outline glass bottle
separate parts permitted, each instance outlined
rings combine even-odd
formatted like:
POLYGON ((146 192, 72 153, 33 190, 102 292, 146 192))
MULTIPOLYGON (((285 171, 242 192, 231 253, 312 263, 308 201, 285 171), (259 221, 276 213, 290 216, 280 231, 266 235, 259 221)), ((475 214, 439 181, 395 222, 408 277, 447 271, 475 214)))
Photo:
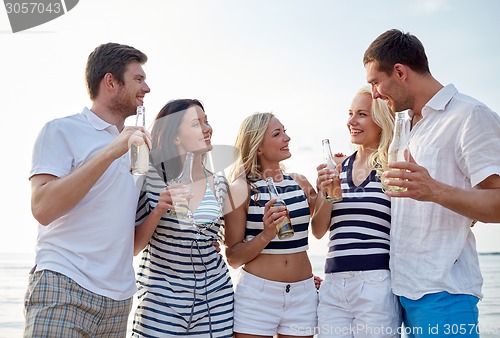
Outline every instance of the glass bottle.
MULTIPOLYGON (((140 145, 132 143, 130 150, 131 150, 130 156, 131 160, 130 169, 131 174, 136 175, 144 175, 148 172, 149 166, 149 149, 147 144, 144 142, 140 145)), ((136 112, 136 126, 140 126, 145 127, 145 110, 144 106, 138 106, 136 112)))
POLYGON ((334 174, 333 180, 326 188, 326 197, 327 201, 332 202, 337 202, 342 201, 342 193, 339 170, 335 162, 331 151, 329 139, 323 139, 322 142, 323 153, 327 166, 327 168, 333 170, 333 176, 334 174))
MULTIPOLYGON (((192 177, 193 156, 193 152, 187 152, 185 158, 182 170, 180 174, 177 178, 173 180, 173 184, 174 183, 182 184, 187 186, 189 195, 191 192, 193 180, 192 177)), ((178 218, 189 218, 190 214, 187 200, 176 202, 173 203, 174 208, 175 209, 171 211, 171 215, 178 218)))
MULTIPOLYGON (((408 161, 409 157, 409 147, 410 125, 411 121, 409 115, 410 110, 408 109, 403 111, 395 113, 395 119, 394 132, 393 137, 388 149, 388 162, 404 161, 408 161)), ((406 191, 406 188, 397 186, 387 186, 383 184, 383 190, 388 191, 399 192, 406 191)), ((393 170, 398 170, 396 169, 390 169, 393 170)))
MULTIPOLYGON (((294 236, 294 231, 289 215, 288 208, 286 214, 283 220, 276 227, 276 233, 279 239, 283 239, 288 238, 294 236)), ((276 187, 272 178, 270 177, 266 178, 267 185, 270 196, 270 199, 277 199, 273 206, 286 206, 285 202, 279 195, 276 187)))

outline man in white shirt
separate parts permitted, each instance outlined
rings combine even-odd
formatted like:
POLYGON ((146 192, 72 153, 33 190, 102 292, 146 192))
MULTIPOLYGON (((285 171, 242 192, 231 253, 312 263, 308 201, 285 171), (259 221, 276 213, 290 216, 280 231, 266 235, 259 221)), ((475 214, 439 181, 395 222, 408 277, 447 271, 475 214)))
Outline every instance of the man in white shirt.
POLYGON ((39 223, 36 250, 36 265, 31 274, 25 301, 25 314, 26 318, 24 336, 29 337, 125 337, 128 317, 132 304, 132 297, 136 291, 134 270, 132 266, 135 216, 140 184, 129 172, 130 161, 128 156, 129 138, 133 134, 150 144, 150 134, 142 127, 124 127, 125 119, 136 113, 137 106, 142 105, 144 97, 150 90, 145 81, 145 74, 142 66, 147 60, 147 56, 135 48, 115 43, 108 43, 99 46, 89 55, 85 74, 89 94, 93 103, 90 109, 86 108, 80 113, 48 122, 41 131, 34 146, 32 169, 30 175, 32 191, 32 213, 39 223))
POLYGON ((481 288, 482 280, 474 238, 471 227, 475 219, 484 222, 500 222, 500 117, 481 102, 458 92, 452 84, 444 86, 431 75, 423 45, 415 36, 393 29, 382 34, 374 40, 365 52, 363 61, 366 69, 367 80, 373 87, 373 97, 384 99, 395 113, 409 108, 413 111, 410 144, 410 162, 396 162, 388 165, 394 169, 383 174, 385 184, 407 188, 405 192, 386 192, 392 199, 392 214, 390 264, 394 293, 399 296, 404 310, 404 322, 410 332, 409 337, 479 337, 477 302, 482 298, 481 288))

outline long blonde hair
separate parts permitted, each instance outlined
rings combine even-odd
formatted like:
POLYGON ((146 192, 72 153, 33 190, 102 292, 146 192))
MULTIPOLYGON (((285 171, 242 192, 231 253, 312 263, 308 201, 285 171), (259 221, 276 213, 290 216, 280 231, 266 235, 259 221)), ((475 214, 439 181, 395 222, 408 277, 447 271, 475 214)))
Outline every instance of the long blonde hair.
POLYGON ((378 148, 368 157, 368 166, 371 168, 377 168, 381 167, 383 171, 387 170, 388 154, 388 148, 393 137, 394 121, 394 115, 384 100, 378 98, 374 99, 372 95, 372 91, 371 86, 363 86, 358 90, 356 95, 361 95, 366 94, 372 97, 371 115, 373 120, 381 129, 380 139, 378 148))
POLYGON ((262 174, 257 155, 258 150, 264 139, 266 131, 274 114, 270 112, 258 112, 247 117, 240 126, 238 134, 235 143, 235 161, 229 172, 229 181, 234 182, 237 178, 242 177, 253 182, 262 178, 262 174))

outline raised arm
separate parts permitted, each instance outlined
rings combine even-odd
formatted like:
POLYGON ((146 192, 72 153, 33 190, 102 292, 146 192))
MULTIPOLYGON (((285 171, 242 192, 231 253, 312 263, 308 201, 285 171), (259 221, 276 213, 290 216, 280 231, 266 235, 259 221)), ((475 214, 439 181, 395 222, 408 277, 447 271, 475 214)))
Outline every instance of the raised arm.
POLYGON ((34 218, 42 225, 47 225, 65 214, 77 205, 86 195, 114 160, 120 157, 128 151, 128 139, 137 127, 126 127, 115 140, 90 159, 84 164, 66 176, 62 178, 47 174, 38 174, 31 177, 31 207, 34 218))
POLYGON ((331 183, 332 179, 332 173, 326 168, 326 164, 320 164, 317 168, 318 177, 316 182, 318 191, 316 202, 315 210, 311 218, 311 229, 312 233, 317 239, 321 239, 329 229, 331 218, 331 213, 333 208, 333 204, 327 201, 325 197, 325 190, 322 185, 326 184, 331 183))
POLYGON ((134 248, 134 255, 138 254, 146 247, 154 233, 163 215, 169 210, 175 210, 174 202, 186 201, 186 197, 188 197, 189 192, 186 186, 179 184, 173 184, 161 191, 156 207, 146 216, 143 222, 135 227, 134 248))
POLYGON ((274 200, 269 201, 265 206, 264 217, 263 215, 264 230, 249 241, 245 241, 245 233, 248 203, 250 198, 247 184, 245 180, 239 179, 230 186, 225 208, 226 213, 224 217, 225 221, 225 244, 226 248, 225 253, 229 265, 235 269, 249 262, 258 256, 261 252, 276 235, 276 224, 283 219, 286 214, 285 207, 276 207, 270 208, 274 200))

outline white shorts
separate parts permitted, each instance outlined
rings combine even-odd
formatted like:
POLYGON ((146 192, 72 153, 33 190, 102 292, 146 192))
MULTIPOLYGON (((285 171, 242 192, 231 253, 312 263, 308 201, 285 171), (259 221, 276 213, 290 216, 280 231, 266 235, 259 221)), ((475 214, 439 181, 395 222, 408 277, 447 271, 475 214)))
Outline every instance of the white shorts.
POLYGON ((348 338, 368 337, 372 338, 381 337, 400 337, 402 316, 399 300, 391 291, 390 270, 372 270, 370 271, 357 271, 326 274, 325 279, 321 285, 319 293, 318 318, 318 337, 337 337, 348 338))
POLYGON ((256 276, 240 269, 239 279, 236 285, 234 299, 234 332, 257 335, 272 336, 279 334, 295 336, 311 336, 317 332, 317 314, 318 296, 314 282, 313 277, 303 281, 291 283, 270 281, 256 276))

